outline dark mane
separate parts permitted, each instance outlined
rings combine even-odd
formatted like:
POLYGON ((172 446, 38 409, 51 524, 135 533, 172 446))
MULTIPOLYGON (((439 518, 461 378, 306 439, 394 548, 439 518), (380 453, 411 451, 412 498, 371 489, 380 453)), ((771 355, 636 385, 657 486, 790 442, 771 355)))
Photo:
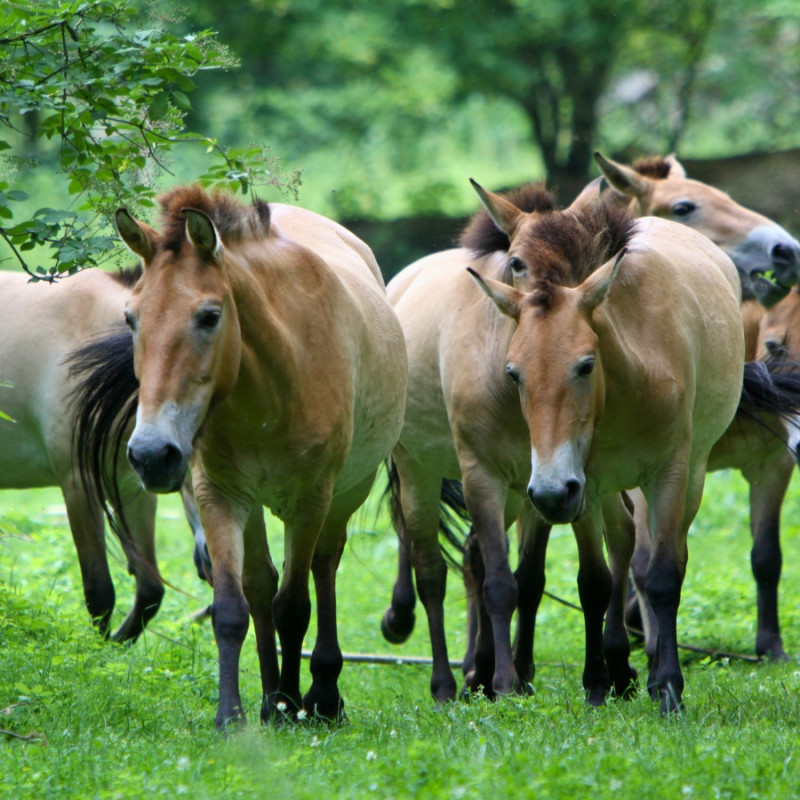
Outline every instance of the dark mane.
POLYGON ((212 219, 224 243, 228 245, 250 238, 257 238, 265 236, 269 230, 270 218, 269 204, 256 199, 251 205, 243 205, 231 194, 221 191, 217 191, 209 195, 201 186, 194 185, 170 190, 159 197, 162 212, 161 217, 164 230, 163 248, 179 253, 185 239, 185 215, 182 210, 188 208, 202 211, 212 219))
POLYGON ((548 307, 558 286, 577 286, 599 267, 627 245, 633 233, 635 221, 626 210, 602 205, 586 212, 576 212, 566 211, 542 217, 526 233, 526 240, 522 243, 524 252, 531 255, 526 259, 534 284, 534 305, 548 307))
POLYGON ((670 168, 670 164, 662 157, 657 156, 651 157, 640 158, 633 163, 632 168, 638 173, 643 176, 658 180, 665 179, 669 176, 670 168))
MULTIPOLYGON (((499 251, 507 251, 510 244, 508 236, 498 229, 487 210, 482 207, 473 217, 462 233, 459 240, 460 246, 473 251, 476 256, 484 256, 499 251)), ((540 184, 533 183, 500 194, 524 212, 551 212, 557 208, 552 195, 540 184)))
POLYGON ((143 268, 140 263, 134 266, 118 269, 116 272, 110 273, 112 278, 121 285, 126 288, 131 288, 136 284, 143 273, 143 268))

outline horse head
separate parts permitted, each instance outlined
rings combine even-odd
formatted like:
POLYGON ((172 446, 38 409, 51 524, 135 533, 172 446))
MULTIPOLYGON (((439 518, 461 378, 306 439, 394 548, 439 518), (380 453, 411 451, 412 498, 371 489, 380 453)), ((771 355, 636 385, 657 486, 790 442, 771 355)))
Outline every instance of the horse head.
POLYGON ((592 326, 592 313, 605 299, 622 261, 623 251, 612 263, 589 276, 580 286, 572 288, 556 285, 524 292, 501 282, 482 278, 471 269, 473 278, 501 312, 518 323, 508 348, 506 373, 519 389, 522 410, 529 427, 531 442, 531 473, 527 491, 533 506, 551 523, 568 523, 580 518, 586 499, 586 479, 584 469, 597 419, 602 410, 604 398, 604 382, 597 335, 592 326))
POLYGON ((127 457, 147 490, 161 493, 180 490, 193 448, 194 439, 212 403, 224 396, 236 380, 241 352, 241 341, 236 311, 225 269, 226 252, 220 234, 209 212, 185 206, 172 212, 172 235, 163 236, 122 209, 115 214, 118 232, 127 246, 142 259, 145 268, 126 307, 124 316, 133 336, 135 372, 140 385, 135 427, 128 444, 127 457))
POLYGON ((586 188, 571 207, 583 206, 588 202, 618 203, 623 198, 634 204, 639 215, 657 216, 682 223, 703 233, 729 255, 739 272, 744 299, 756 299, 769 308, 786 296, 792 286, 800 282, 800 243, 779 225, 766 217, 740 205, 723 192, 704 183, 687 178, 685 171, 674 155, 661 159, 647 159, 630 167, 621 165, 595 152, 595 157, 604 177, 586 188))

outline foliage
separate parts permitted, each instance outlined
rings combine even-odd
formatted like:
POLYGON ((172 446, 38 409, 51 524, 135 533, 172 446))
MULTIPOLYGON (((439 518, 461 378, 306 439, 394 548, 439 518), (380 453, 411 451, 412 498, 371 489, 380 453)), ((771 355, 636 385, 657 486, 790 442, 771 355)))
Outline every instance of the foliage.
POLYGON ((129 0, 21 0, 5 3, 0 39, 0 120, 7 131, 0 140, 7 175, 0 182, 0 233, 22 266, 34 276, 53 278, 98 263, 113 244, 105 232, 112 210, 124 204, 137 214, 153 205, 154 186, 159 174, 169 173, 166 157, 175 145, 195 143, 214 157, 199 181, 206 185, 221 185, 247 192, 252 186, 267 183, 295 188, 297 175, 284 184, 277 161, 265 147, 245 146, 227 150, 214 139, 184 129, 183 119, 191 107, 189 95, 195 87, 195 76, 202 71, 231 68, 235 61, 209 30, 175 36, 152 6, 144 13, 137 12, 129 0), (58 173, 72 199, 69 208, 41 207, 17 220, 12 209, 28 198, 27 193, 15 187, 42 162, 58 173), (54 266, 32 270, 23 255, 43 245, 49 253, 54 266))
POLYGON ((338 216, 388 216, 398 213, 385 197, 399 186, 416 185, 404 195, 401 214, 427 211, 430 203, 416 204, 446 184, 438 210, 451 209, 454 192, 461 201, 459 214, 475 207, 465 185, 467 176, 495 159, 498 187, 545 176, 566 203, 590 175, 592 148, 633 156, 679 150, 683 156, 722 155, 800 145, 795 120, 800 100, 797 5, 788 1, 720 0, 401 0, 372 6, 347 0, 243 0, 233 14, 222 0, 206 0, 189 5, 190 18, 200 25, 214 25, 242 58, 243 80, 210 75, 197 111, 230 134, 249 125, 270 131, 282 152, 334 177, 336 196, 329 199, 338 216), (233 89, 247 97, 248 115, 218 114, 220 95, 233 89), (513 179, 503 162, 511 153, 517 161, 513 179), (346 153, 350 171, 336 169, 346 153), (346 194, 341 210, 335 203, 346 194))
MULTIPOLYGON (((209 624, 191 624, 189 614, 209 602, 211 590, 198 582, 191 559, 192 540, 175 496, 159 500, 158 537, 160 568, 170 584, 163 607, 140 641, 130 647, 101 642, 89 625, 80 590, 80 574, 57 490, 0 493, 0 728, 30 739, 5 737, 0 752, 0 795, 37 798, 242 797, 411 797, 589 797, 774 798, 794 796, 800 777, 798 722, 800 718, 800 606, 797 602, 800 570, 796 559, 787 558, 781 587, 785 644, 794 661, 783 664, 759 664, 689 655, 685 664, 687 710, 681 718, 663 720, 643 689, 634 700, 590 711, 584 708, 580 686, 583 626, 579 614, 546 598, 539 611, 535 696, 490 703, 480 699, 436 710, 428 697, 428 666, 344 664, 341 684, 350 723, 332 727, 308 723, 265 729, 258 725, 259 683, 252 630, 243 647, 243 694, 250 720, 246 732, 223 738, 214 732, 217 672, 216 649, 209 624)), ((752 653, 755 606, 748 552, 746 485, 737 474, 710 475, 702 509, 689 537, 690 560, 679 617, 679 635, 684 642, 752 653)), ((429 654, 423 611, 418 608, 417 629, 408 643, 394 649, 382 641, 377 627, 391 591, 396 543, 385 516, 371 506, 354 521, 339 573, 337 613, 343 650, 404 656, 429 654)), ((576 548, 568 526, 554 528, 548 552, 548 589, 575 602, 576 548)), ((453 659, 463 652, 465 620, 463 593, 452 574, 447 601, 448 638, 453 659)), ((795 552, 800 541, 800 496, 795 482, 784 507, 784 553, 795 552)), ((120 616, 128 609, 133 586, 121 560, 114 568, 120 616)), ((283 558, 279 523, 267 520, 276 564, 283 558)), ((636 650, 633 661, 644 675, 644 655, 636 650)), ((313 623, 305 642, 314 642, 313 623)))

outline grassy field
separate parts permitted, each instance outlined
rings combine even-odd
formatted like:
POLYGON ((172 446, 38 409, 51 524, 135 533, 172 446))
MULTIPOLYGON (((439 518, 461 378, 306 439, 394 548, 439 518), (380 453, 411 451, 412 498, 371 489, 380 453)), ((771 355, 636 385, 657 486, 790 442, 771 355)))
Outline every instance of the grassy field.
MULTIPOLYGON (((577 612, 546 598, 539 615, 535 695, 492 703, 481 699, 435 710, 428 694, 429 667, 409 664, 373 665, 346 663, 341 681, 349 723, 334 727, 310 723, 264 728, 258 723, 259 686, 252 631, 243 652, 243 693, 250 721, 246 731, 226 738, 215 733, 216 651, 210 624, 191 622, 191 615, 210 601, 210 589, 197 580, 191 559, 191 538, 176 498, 166 497, 159 507, 159 562, 170 587, 161 611, 139 642, 132 648, 101 642, 92 630, 82 600, 80 576, 59 493, 52 490, 0 493, 0 728, 28 738, 0 735, 0 798, 272 797, 499 797, 794 798, 800 785, 800 666, 800 491, 796 480, 783 509, 784 570, 781 596, 784 643, 794 660, 778 665, 686 654, 686 713, 663 720, 645 693, 591 712, 584 708, 581 688, 582 620, 577 612)), ((749 654, 754 650, 754 588, 750 572, 746 486, 737 473, 710 475, 703 507, 691 533, 689 569, 679 619, 679 634, 683 642, 749 654)), ((339 579, 341 644, 345 651, 428 656, 425 616, 419 610, 417 631, 407 644, 395 648, 382 641, 378 625, 390 595, 396 549, 394 535, 374 507, 361 512, 353 524, 339 579)), ((555 529, 548 556, 548 589, 577 603, 575 548, 569 528, 555 529)), ((465 620, 463 594, 453 574, 448 599, 449 640, 453 659, 463 652, 465 620)), ((117 623, 132 600, 132 582, 116 556, 117 623)), ((280 563, 280 527, 269 524, 276 563, 280 563)), ((636 650, 635 665, 644 674, 644 655, 636 650)))

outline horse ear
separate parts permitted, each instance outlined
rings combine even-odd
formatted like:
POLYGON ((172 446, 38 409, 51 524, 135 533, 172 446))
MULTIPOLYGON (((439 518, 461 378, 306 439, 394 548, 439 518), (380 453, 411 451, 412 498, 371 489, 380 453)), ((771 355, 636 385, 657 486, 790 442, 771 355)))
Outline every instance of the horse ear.
POLYGON ((212 220, 205 212, 191 208, 182 208, 182 212, 186 218, 186 235, 190 242, 196 249, 204 261, 212 261, 218 257, 222 249, 221 239, 212 220))
POLYGON ((602 173, 613 189, 620 193, 633 198, 642 198, 647 192, 650 185, 649 179, 641 175, 631 168, 617 163, 604 157, 599 151, 594 151, 594 157, 602 173))
POLYGON ((470 178, 470 182, 490 215, 496 226, 511 239, 521 218, 525 214, 511 202, 499 195, 485 190, 477 182, 470 178))
POLYGON ((617 276, 624 257, 628 251, 624 247, 618 254, 609 272, 602 269, 595 272, 580 285, 579 289, 580 295, 579 306, 585 313, 589 314, 607 299, 610 288, 617 276))
POLYGON ((478 285, 503 314, 515 320, 519 320, 521 304, 524 294, 515 288, 499 281, 483 278, 469 266, 467 270, 478 285))
POLYGON ((676 153, 672 153, 664 158, 664 161, 669 167, 668 177, 674 179, 685 179, 688 177, 685 169, 678 159, 676 153))
POLYGON ((125 208, 119 208, 115 214, 115 222, 119 236, 128 248, 134 253, 142 258, 145 266, 151 264, 155 251, 155 243, 158 235, 154 229, 147 225, 134 219, 125 208))

